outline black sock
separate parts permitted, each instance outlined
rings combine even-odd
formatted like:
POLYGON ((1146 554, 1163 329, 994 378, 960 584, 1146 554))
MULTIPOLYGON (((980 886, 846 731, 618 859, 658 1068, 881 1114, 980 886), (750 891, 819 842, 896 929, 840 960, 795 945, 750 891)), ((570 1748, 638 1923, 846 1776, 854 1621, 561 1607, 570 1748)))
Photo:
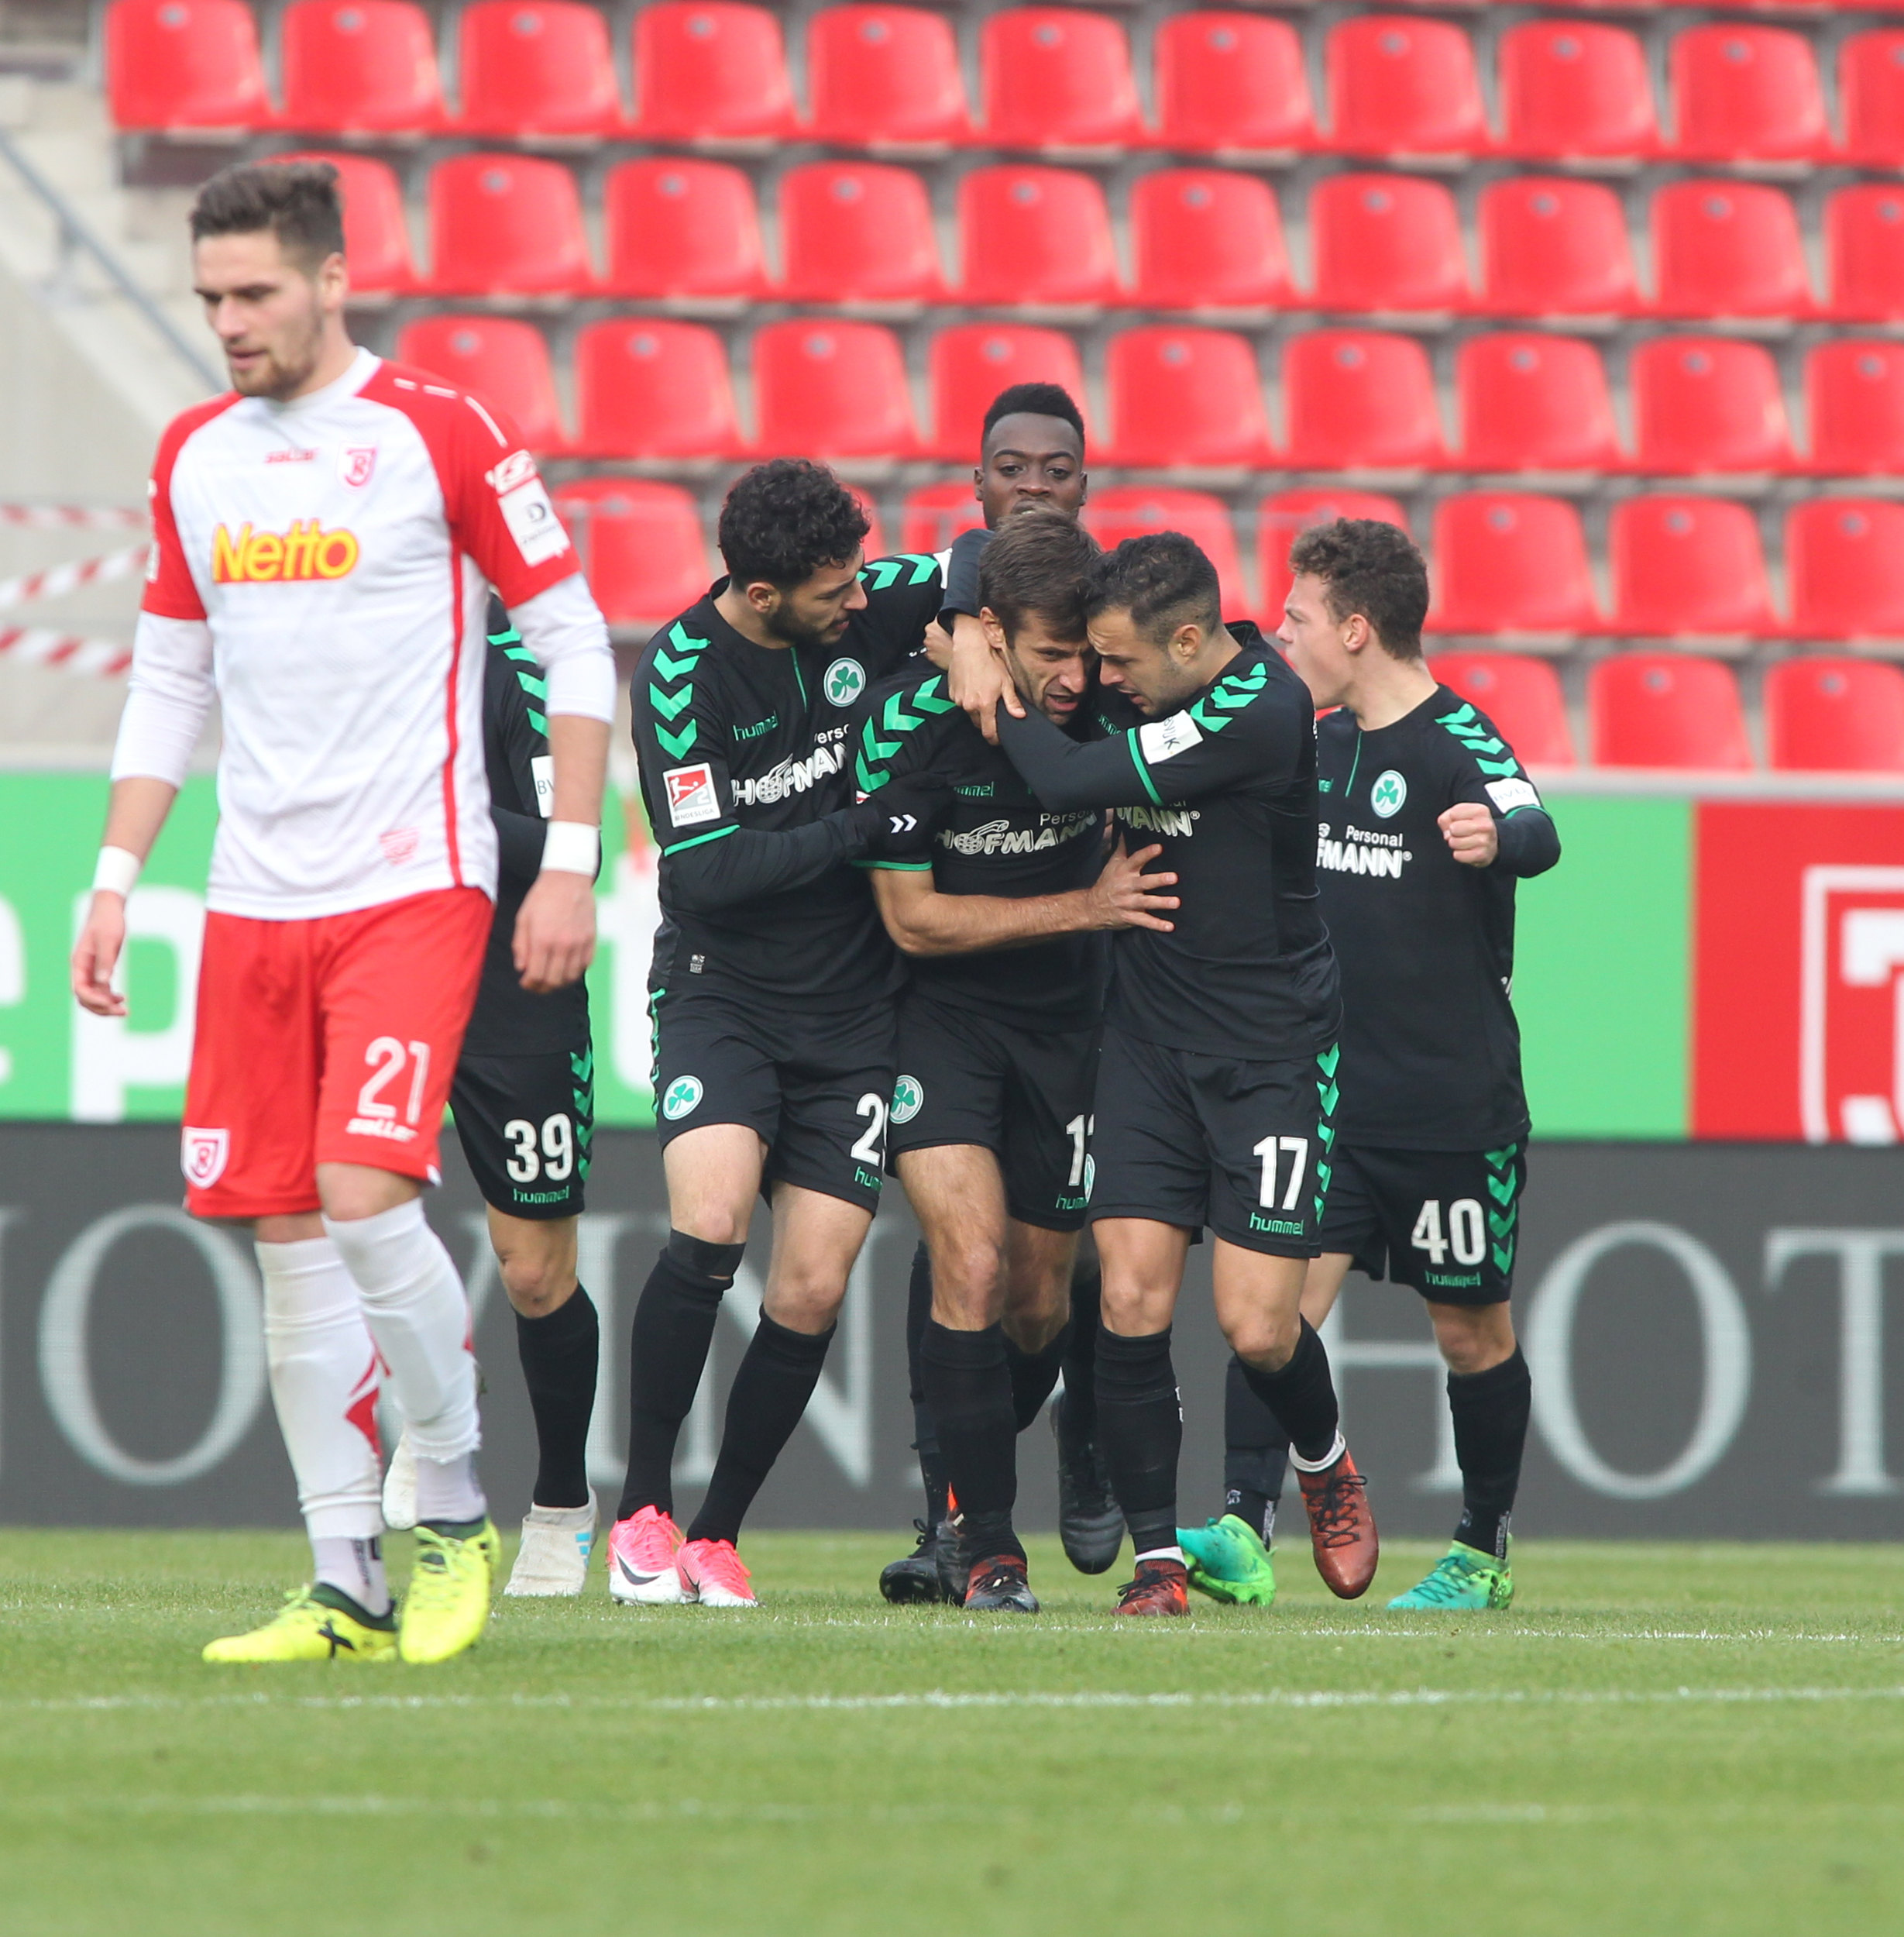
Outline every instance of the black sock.
POLYGON ((963 1553, 975 1561, 1009 1551, 1023 1557, 1023 1550, 1010 1525, 1016 1489, 1015 1420, 1005 1338, 998 1324, 978 1332, 954 1330, 933 1321, 927 1326, 921 1349, 922 1368, 951 1485, 957 1499, 963 1553))
POLYGON ((1177 1544, 1176 1481, 1182 1435, 1182 1415, 1170 1354, 1171 1330, 1129 1338, 1102 1328, 1098 1337, 1098 1433, 1115 1494, 1138 1554, 1177 1544))
POLYGON ((515 1314, 518 1354, 534 1416, 538 1447, 538 1469, 531 1498, 534 1505, 553 1508, 580 1508, 589 1502, 586 1450, 598 1374, 600 1334, 598 1313, 585 1289, 579 1283, 569 1300, 538 1319, 515 1314))
POLYGON ((1469 1374, 1448 1374, 1447 1384, 1457 1455, 1463 1479, 1463 1512, 1454 1538, 1462 1543, 1504 1560, 1510 1510, 1515 1500, 1531 1411, 1531 1378, 1526 1360, 1517 1346, 1510 1358, 1482 1372, 1469 1374))
POLYGON ((1036 1354, 1022 1350, 1006 1334, 1003 1340, 1017 1431, 1022 1432, 1036 1419, 1055 1387, 1063 1367, 1064 1357, 1068 1343, 1069 1326, 1036 1354))
POLYGON ((764 1312, 730 1388, 720 1449, 702 1507, 688 1530, 689 1539, 737 1541, 744 1516, 805 1412, 837 1327, 816 1335, 799 1333, 780 1325, 764 1312))
POLYGON ((925 1526, 930 1531, 947 1517, 947 1481, 934 1419, 926 1398, 920 1359, 920 1345, 930 1318, 933 1289, 929 1251, 923 1240, 916 1247, 910 1269, 906 1313, 906 1340, 910 1398, 915 1422, 914 1449, 917 1454, 926 1501, 925 1526))
POLYGON ((644 1506, 652 1505, 672 1515, 672 1466, 681 1424, 692 1408, 707 1357, 722 1295, 733 1278, 742 1247, 713 1246, 671 1231, 669 1244, 657 1259, 637 1305, 631 1333, 630 1406, 627 1473, 616 1518, 625 1520, 644 1506))
POLYGON ((1246 1381, 1283 1426, 1297 1455, 1311 1463, 1325 1458, 1335 1443, 1339 1422, 1339 1407, 1326 1352, 1319 1336, 1305 1318, 1301 1319, 1296 1349, 1280 1371, 1268 1371, 1241 1361, 1246 1381))
POLYGON ((1101 1275, 1095 1263, 1080 1267, 1074 1275, 1071 1288, 1071 1322, 1063 1354, 1062 1370, 1064 1387, 1060 1423, 1064 1439, 1070 1447, 1094 1440, 1097 1428, 1096 1361, 1098 1339, 1101 1326, 1101 1275))
POLYGON ((1278 1418, 1252 1387, 1242 1361, 1232 1355, 1226 1369, 1225 1396, 1225 1512, 1244 1519, 1268 1545, 1273 1538, 1275 1514, 1285 1483, 1290 1441, 1278 1418))

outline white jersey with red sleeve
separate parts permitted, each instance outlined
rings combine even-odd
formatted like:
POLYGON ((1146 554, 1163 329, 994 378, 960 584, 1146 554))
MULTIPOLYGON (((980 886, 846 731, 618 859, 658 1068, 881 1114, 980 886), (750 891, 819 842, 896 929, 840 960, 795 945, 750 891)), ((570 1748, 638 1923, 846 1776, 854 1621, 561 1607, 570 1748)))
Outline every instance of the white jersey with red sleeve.
POLYGON ((468 885, 494 894, 497 858, 481 741, 486 584, 517 610, 578 572, 577 558, 519 436, 482 402, 423 373, 359 351, 346 373, 321 390, 288 402, 229 395, 180 415, 162 440, 152 482, 155 545, 115 776, 160 768, 126 755, 144 657, 146 691, 209 679, 222 707, 218 828, 207 896, 212 910, 261 919, 299 919, 347 912, 434 889, 468 885))

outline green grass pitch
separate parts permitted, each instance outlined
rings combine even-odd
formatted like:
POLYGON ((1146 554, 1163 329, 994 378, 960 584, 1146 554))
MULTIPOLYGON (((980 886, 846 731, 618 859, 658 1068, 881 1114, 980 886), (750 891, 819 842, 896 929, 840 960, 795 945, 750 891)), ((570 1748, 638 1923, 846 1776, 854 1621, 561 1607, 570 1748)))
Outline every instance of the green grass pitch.
POLYGON ((1156 1931, 1300 1937, 1877 1933, 1904 1927, 1904 1549, 1523 1543, 1516 1553, 1520 1604, 1505 1616, 1390 1616, 1378 1604, 1424 1571, 1432 1550, 1395 1543, 1369 1606, 1332 1603, 1300 1546, 1280 1550, 1284 1595, 1270 1613, 1199 1605, 1189 1622, 1113 1622, 1108 1588, 1071 1572, 1050 1540, 1034 1543, 1033 1576, 1049 1611, 1035 1620, 885 1608, 872 1584, 896 1542, 865 1535, 755 1534, 746 1543, 765 1606, 756 1614, 612 1608, 597 1568, 583 1604, 501 1602, 485 1643, 447 1667, 211 1670, 196 1660, 202 1641, 266 1615, 305 1563, 293 1535, 0 1532, 0 1926, 13 1937, 335 1936, 372 1928, 411 1937, 563 1933, 1087 1933, 1156 1931))

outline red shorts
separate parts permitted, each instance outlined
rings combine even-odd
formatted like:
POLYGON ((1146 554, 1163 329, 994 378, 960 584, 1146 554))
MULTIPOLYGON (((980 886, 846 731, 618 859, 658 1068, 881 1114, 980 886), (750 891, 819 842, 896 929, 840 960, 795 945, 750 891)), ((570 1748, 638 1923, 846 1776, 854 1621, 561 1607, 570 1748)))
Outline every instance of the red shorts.
POLYGON ((327 1161, 361 1165, 436 1183, 439 1129, 480 975, 493 907, 480 890, 466 888, 433 891, 345 914, 274 921, 213 913, 206 917, 181 1152, 188 1210, 202 1217, 244 1219, 317 1210, 316 1165, 327 1161))

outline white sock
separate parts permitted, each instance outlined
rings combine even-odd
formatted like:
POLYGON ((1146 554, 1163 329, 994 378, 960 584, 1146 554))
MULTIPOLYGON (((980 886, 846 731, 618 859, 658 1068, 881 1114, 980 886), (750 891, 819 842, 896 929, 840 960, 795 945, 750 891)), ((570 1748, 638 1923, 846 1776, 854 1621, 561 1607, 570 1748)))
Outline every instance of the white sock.
MULTIPOLYGON (((297 1485, 301 1509, 313 1543, 373 1542, 382 1534, 380 1457, 374 1422, 379 1381, 376 1348, 366 1328, 357 1287, 330 1240, 318 1238, 284 1244, 256 1244, 256 1253, 263 1285, 264 1333, 270 1388, 282 1435, 297 1485)), ((358 1598, 348 1575, 332 1583, 358 1598)), ((320 1560, 318 1579, 328 1578, 320 1560)))
POLYGON ((328 1536, 312 1537, 315 1581, 337 1588, 373 1616, 387 1614, 392 1607, 380 1540, 328 1536))
POLYGON ((325 1228, 356 1285, 366 1323, 380 1352, 418 1462, 420 1501, 424 1467, 431 1462, 451 1462, 473 1452, 480 1442, 475 1365, 469 1347, 470 1313, 460 1280, 445 1249, 426 1223, 420 1201, 413 1199, 373 1217, 340 1222, 325 1218, 325 1228))
POLYGON ((417 1513, 419 1524, 431 1522, 468 1522, 483 1519, 486 1512, 486 1500, 476 1475, 474 1455, 468 1453, 445 1461, 419 1456, 417 1461, 417 1513))
POLYGON ((1173 1544, 1147 1550, 1135 1556, 1135 1562, 1139 1564, 1146 1560, 1170 1560, 1183 1565, 1184 1558, 1181 1546, 1173 1544))
POLYGON ((1290 1457, 1292 1464, 1299 1472, 1314 1474, 1326 1471, 1339 1460, 1346 1451, 1346 1440, 1339 1427, 1331 1447, 1320 1460, 1313 1461, 1304 1460, 1291 1447, 1290 1457))

